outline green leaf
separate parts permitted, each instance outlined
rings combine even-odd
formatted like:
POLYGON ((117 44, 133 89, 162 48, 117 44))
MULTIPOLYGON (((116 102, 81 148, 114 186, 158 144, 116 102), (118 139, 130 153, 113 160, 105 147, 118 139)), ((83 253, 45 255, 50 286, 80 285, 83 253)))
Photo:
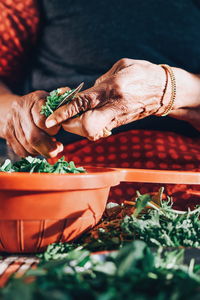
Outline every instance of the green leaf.
MULTIPOLYGON (((47 96, 45 105, 42 106, 41 110, 41 114, 45 115, 47 117, 51 115, 57 108, 63 99, 69 95, 74 91, 74 89, 64 92, 66 93, 60 94, 60 89, 57 89, 50 92, 49 96, 47 96)), ((73 98, 66 102, 66 104, 70 102, 73 98)))
POLYGON ((136 199, 136 208, 133 214, 136 217, 141 213, 144 208, 145 208, 149 201, 151 201, 151 196, 149 194, 145 194, 143 195, 139 195, 136 199))
POLYGON ((30 156, 25 158, 24 158, 12 164, 10 160, 6 160, 0 168, 0 171, 5 172, 19 172, 40 173, 58 173, 62 174, 71 173, 85 173, 86 171, 83 167, 79 167, 77 168, 74 163, 75 162, 69 162, 71 163, 66 162, 63 157, 57 161, 54 165, 49 164, 45 159, 35 158, 34 158, 30 156))

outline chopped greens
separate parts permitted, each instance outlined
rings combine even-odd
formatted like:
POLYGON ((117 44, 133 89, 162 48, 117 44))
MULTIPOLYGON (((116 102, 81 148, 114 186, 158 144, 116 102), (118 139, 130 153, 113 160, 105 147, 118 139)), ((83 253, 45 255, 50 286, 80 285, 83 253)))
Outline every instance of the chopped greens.
MULTIPOLYGON (((59 89, 55 89, 57 90, 53 90, 47 98, 45 105, 43 105, 41 110, 41 114, 45 115, 47 117, 49 116, 55 111, 62 100, 74 91, 74 89, 64 92, 66 93, 61 94, 61 90, 59 89)), ((67 102, 65 103, 69 103, 71 100, 71 99, 67 102)))
MULTIPOLYGON (((84 299, 93 300, 120 300, 124 298, 128 300, 191 300, 200 300, 200 265, 195 263, 195 258, 190 259, 189 265, 185 264, 186 251, 179 246, 200 247, 200 207, 193 211, 182 212, 172 209, 172 200, 162 201, 163 188, 155 195, 137 193, 135 204, 121 205, 109 203, 105 216, 102 222, 76 242, 70 243, 56 243, 49 245, 46 251, 39 255, 40 262, 37 268, 29 270, 23 277, 13 277, 6 286, 0 290, 0 299, 5 300, 15 299, 19 300, 23 298, 27 300, 37 299, 42 300, 80 300, 84 299), (91 254, 92 251, 115 249, 119 251, 111 251, 104 254, 91 254), (173 249, 167 247, 180 247, 173 249), (151 250, 149 246, 155 247, 151 250)), ((5 163, 5 168, 9 165, 5 163)))
POLYGON ((124 235, 125 234, 127 239, 132 239, 134 235, 141 240, 143 240, 147 242, 149 246, 155 246, 178 247, 182 246, 187 247, 200 247, 200 207, 195 210, 195 213, 188 211, 182 214, 180 214, 172 209, 172 203, 162 201, 160 209, 149 209, 147 214, 142 214, 139 219, 133 215, 125 217, 121 224, 121 229, 124 235))
POLYGON ((11 300, 9 299, 44 300, 77 300, 81 299, 96 300, 119 300, 123 299, 132 300, 180 300, 199 299, 200 277, 200 265, 196 265, 192 259, 189 266, 183 264, 184 249, 180 249, 169 252, 162 251, 152 252, 144 242, 140 241, 135 241, 124 247, 118 252, 111 252, 105 256, 97 255, 91 255, 89 251, 79 248, 69 251, 64 259, 57 259, 57 257, 49 262, 42 261, 36 269, 29 270, 22 278, 12 278, 4 289, 0 289, 0 299, 11 300))
POLYGON ((191 212, 190 210, 183 212, 172 209, 172 202, 170 198, 168 201, 158 200, 159 205, 154 202, 158 197, 158 195, 162 195, 160 190, 157 195, 142 195, 138 194, 135 206, 125 205, 124 204, 116 206, 107 210, 107 216, 105 218, 101 223, 88 233, 81 238, 81 244, 84 244, 87 249, 94 251, 109 250, 118 249, 127 243, 135 239, 139 239, 145 241, 149 246, 158 247, 156 246, 175 247, 200 247, 200 207, 191 212), (108 213, 112 209, 113 214, 108 213))
POLYGON ((8 172, 10 173, 15 172, 19 172, 40 173, 57 173, 61 174, 70 173, 84 173, 86 172, 84 168, 82 167, 76 167, 73 161, 67 162, 63 157, 57 161, 54 165, 52 165, 45 159, 36 158, 29 156, 25 158, 24 158, 17 162, 13 163, 8 159, 4 162, 0 168, 0 172, 8 172))
POLYGON ((79 246, 87 250, 93 251, 112 250, 120 249, 120 248, 134 240, 141 240, 146 242, 148 246, 157 247, 200 247, 200 207, 191 212, 190 210, 183 212, 172 209, 172 202, 169 198, 167 202, 160 200, 156 202, 160 205, 155 205, 155 199, 162 196, 161 190, 155 195, 142 195, 138 194, 136 201, 135 207, 128 205, 120 205, 109 203, 106 210, 104 219, 101 223, 84 235, 75 243, 56 243, 49 245, 45 253, 40 256, 50 261, 55 256, 58 258, 64 258, 69 250, 73 249, 79 246))

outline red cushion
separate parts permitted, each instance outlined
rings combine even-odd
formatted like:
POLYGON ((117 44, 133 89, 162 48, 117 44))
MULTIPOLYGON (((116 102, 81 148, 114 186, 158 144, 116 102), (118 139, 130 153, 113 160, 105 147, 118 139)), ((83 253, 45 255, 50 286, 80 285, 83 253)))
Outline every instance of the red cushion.
MULTIPOLYGON (((108 137, 95 142, 84 140, 66 146, 64 152, 67 160, 72 160, 79 165, 86 164, 105 165, 111 167, 157 169, 180 170, 200 171, 200 138, 191 138, 182 136, 175 133, 143 130, 132 130, 108 137)), ((135 193, 137 189, 144 193, 157 191, 160 186, 165 186, 165 192, 174 197, 175 207, 183 209, 193 206, 200 203, 200 196, 195 194, 194 190, 200 190, 199 186, 150 184, 123 183, 119 186, 112 188, 109 200, 112 201, 122 202, 124 199, 129 200, 135 193)))
POLYGON ((1 0, 0 3, 0 65, 0 77, 5 80, 11 83, 16 82, 19 77, 19 73, 18 72, 22 70, 22 67, 28 53, 36 37, 38 27, 39 19, 39 15, 36 3, 36 0, 1 0))

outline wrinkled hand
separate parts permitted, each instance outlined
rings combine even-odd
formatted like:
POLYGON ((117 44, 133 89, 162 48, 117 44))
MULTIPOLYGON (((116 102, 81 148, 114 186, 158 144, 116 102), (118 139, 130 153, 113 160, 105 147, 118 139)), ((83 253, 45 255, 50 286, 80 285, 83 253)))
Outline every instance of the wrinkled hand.
POLYGON ((47 119, 46 124, 48 128, 62 123, 63 128, 67 131, 84 136, 91 140, 97 140, 102 137, 109 136, 109 131, 114 128, 131 122, 148 116, 154 114, 161 114, 164 110, 167 104, 162 101, 162 98, 165 87, 166 79, 166 75, 163 69, 159 66, 146 61, 127 59, 121 59, 106 73, 98 79, 93 87, 80 93, 78 97, 72 100, 70 104, 61 107, 57 110, 47 119), (83 114, 76 118, 71 118, 79 113, 83 114))
POLYGON ((49 135, 56 135, 61 126, 55 126, 50 129, 46 129, 45 123, 46 117, 40 114, 41 108, 45 103, 45 99, 48 93, 44 91, 37 91, 31 93, 24 96, 14 96, 13 94, 14 99, 13 103, 8 115, 5 116, 5 120, 4 125, 2 131, 2 137, 6 139, 8 144, 9 144, 17 155, 24 157, 30 155, 36 155, 40 154, 49 157, 54 157, 63 150, 63 145, 54 138, 49 135))

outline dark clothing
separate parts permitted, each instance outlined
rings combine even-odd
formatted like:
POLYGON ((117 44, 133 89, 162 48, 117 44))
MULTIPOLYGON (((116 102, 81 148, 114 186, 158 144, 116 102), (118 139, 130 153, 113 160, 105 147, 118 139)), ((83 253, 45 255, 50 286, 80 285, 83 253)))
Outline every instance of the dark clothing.
MULTIPOLYGON (((194 73, 200 73, 200 1, 180 0, 149 0, 145 1, 137 0, 101 0, 97 1, 91 0, 42 0, 41 5, 41 16, 42 22, 37 51, 32 70, 27 78, 26 87, 26 92, 39 89, 44 89, 48 91, 61 86, 68 86, 72 88, 84 81, 86 87, 90 87, 98 77, 108 70, 117 60, 124 57, 147 60, 156 63, 164 63, 183 68, 194 73)), ((167 126, 168 130, 172 129, 180 123, 180 130, 185 127, 184 122, 172 121, 166 126, 167 118, 159 118, 159 126, 157 118, 148 118, 142 121, 132 123, 131 128, 135 127, 163 129, 167 126)), ((191 129, 188 124, 187 130, 191 129)))

